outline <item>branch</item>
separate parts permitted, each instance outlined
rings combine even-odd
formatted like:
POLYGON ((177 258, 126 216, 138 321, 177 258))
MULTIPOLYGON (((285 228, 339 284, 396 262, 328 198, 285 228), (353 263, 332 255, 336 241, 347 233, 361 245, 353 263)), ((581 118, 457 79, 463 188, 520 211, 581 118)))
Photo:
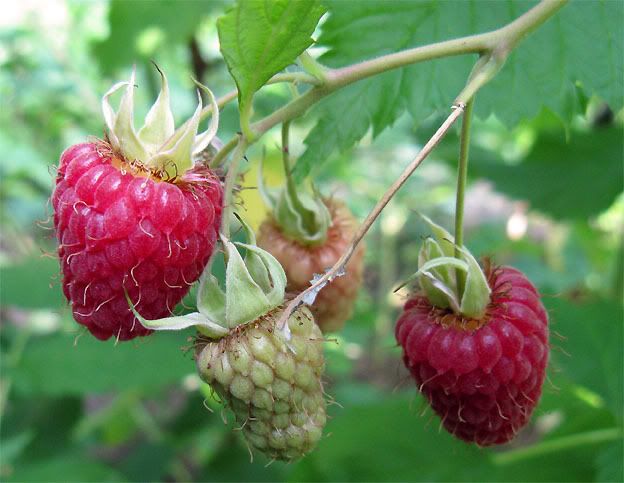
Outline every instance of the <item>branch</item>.
POLYGON ((455 103, 467 103, 474 93, 496 74, 509 54, 523 38, 542 24, 566 4, 568 0, 543 0, 539 4, 509 24, 499 29, 485 33, 444 41, 389 54, 338 69, 328 69, 325 73, 326 81, 310 90, 305 94, 251 126, 256 140, 267 131, 278 124, 291 120, 304 114, 310 106, 339 89, 350 84, 387 71, 425 61, 446 57, 467 54, 479 54, 493 60, 482 77, 475 77, 466 92, 462 92, 455 103))
MULTIPOLYGON (((301 83, 305 83, 313 85, 319 85, 320 81, 313 76, 304 72, 294 72, 292 73, 283 73, 277 74, 270 79, 266 84, 287 83, 291 83, 296 84, 301 83)), ((220 109, 233 100, 237 98, 239 90, 235 89, 217 99, 217 104, 220 109)), ((203 108, 200 114, 200 121, 205 119, 212 111, 212 105, 208 105, 203 108)))
POLYGON ((353 254, 357 246, 385 207, 409 177, 441 140, 465 109, 465 104, 453 105, 453 111, 412 161, 390 187, 366 218, 354 236, 348 249, 329 270, 308 288, 291 300, 282 314, 278 323, 285 324, 290 315, 304 300, 308 295, 321 290, 325 285, 344 272, 345 267, 353 254))

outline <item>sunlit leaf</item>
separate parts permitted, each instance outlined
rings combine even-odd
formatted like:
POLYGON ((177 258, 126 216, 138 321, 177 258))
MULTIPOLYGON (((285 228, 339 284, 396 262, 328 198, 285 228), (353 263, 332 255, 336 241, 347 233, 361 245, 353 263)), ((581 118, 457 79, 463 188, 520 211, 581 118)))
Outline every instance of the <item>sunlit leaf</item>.
POLYGON ((314 42, 311 36, 325 10, 318 1, 276 0, 242 0, 225 15, 218 20, 220 47, 228 67, 239 89, 239 101, 241 112, 247 109, 254 93, 269 79, 295 61, 300 54, 314 42))

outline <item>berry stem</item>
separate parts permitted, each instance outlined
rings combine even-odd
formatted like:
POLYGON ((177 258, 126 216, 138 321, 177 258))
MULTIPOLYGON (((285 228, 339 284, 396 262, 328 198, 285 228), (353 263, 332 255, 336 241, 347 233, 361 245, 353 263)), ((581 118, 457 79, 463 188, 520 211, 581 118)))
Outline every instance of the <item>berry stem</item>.
MULTIPOLYGON (((460 250, 463 245, 463 232, 464 202, 467 173, 469 154, 470 135, 472 114, 474 103, 474 96, 466 105, 462 123, 457 178, 455 221, 455 249, 454 254, 455 258, 462 259, 460 250)), ((466 279, 466 273, 461 270, 456 270, 457 292, 460 299, 463 293, 466 279)))
POLYGON ((233 137, 217 152, 215 156, 210 163, 210 168, 212 169, 216 168, 220 166, 224 163, 225 159, 230 153, 239 143, 239 137, 233 137))
MULTIPOLYGON (((276 74, 265 84, 288 83, 294 84, 303 83, 314 85, 319 85, 322 83, 318 79, 311 75, 304 72, 294 72, 290 73, 284 73, 276 74)), ((237 98, 239 90, 235 89, 217 99, 217 104, 220 110, 231 101, 237 98)), ((200 121, 205 119, 212 111, 212 105, 207 105, 202 110, 200 116, 200 121)))
POLYGON ((225 196, 221 227, 221 231, 225 238, 230 238, 230 220, 233 213, 234 203, 234 188, 238 172, 238 168, 241 160, 244 158, 248 143, 244 136, 240 135, 236 138, 237 140, 236 147, 225 179, 224 190, 224 196, 225 196))
MULTIPOLYGON (((289 145, 289 135, 290 121, 285 121, 282 125, 281 137, 282 145, 282 157, 284 173, 287 181, 288 189, 291 190, 292 181, 290 176, 291 168, 290 164, 289 145)), ((292 187, 294 190, 294 185, 292 187)))
POLYGON ((357 246, 388 203, 416 169, 442 139, 459 117, 464 112, 465 104, 453 105, 453 111, 429 140, 414 159, 408 165, 401 174, 384 194, 360 226, 348 248, 332 267, 309 287, 290 301, 280 318, 279 323, 284 324, 293 311, 310 293, 319 291, 328 283, 341 274, 354 252, 357 246))
POLYGON ((298 194, 298 190, 291 173, 291 169, 289 147, 289 135, 290 121, 287 121, 282 124, 282 134, 281 138, 282 142, 282 156, 284 173, 286 180, 286 188, 293 206, 297 211, 301 217, 304 225, 310 232, 313 232, 315 227, 315 221, 313 213, 308 210, 303 204, 298 194))

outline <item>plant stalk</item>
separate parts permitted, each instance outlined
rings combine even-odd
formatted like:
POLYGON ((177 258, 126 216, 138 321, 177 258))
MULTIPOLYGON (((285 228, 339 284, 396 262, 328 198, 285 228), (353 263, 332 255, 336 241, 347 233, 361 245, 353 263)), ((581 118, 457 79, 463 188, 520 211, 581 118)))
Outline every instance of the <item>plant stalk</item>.
POLYGON ((230 153, 238 145, 239 139, 238 137, 233 137, 216 153, 215 157, 211 160, 210 164, 210 168, 214 169, 220 166, 224 163, 225 159, 230 153))
POLYGON ((232 216, 234 207, 234 196, 233 194, 240 163, 245 156, 245 152, 248 146, 247 140, 241 135, 239 135, 235 150, 225 179, 224 190, 225 197, 221 226, 221 231, 225 238, 230 238, 230 220, 232 216))
POLYGON ((291 174, 292 167, 291 169, 289 146, 289 135, 290 121, 287 121, 282 124, 282 156, 284 173, 286 180, 286 187, 290 199, 294 207, 302 218, 304 226, 312 231, 315 227, 314 218, 313 214, 304 206, 299 196, 296 184, 291 174))
MULTIPOLYGON (((274 126, 303 115, 311 105, 342 87, 367 78, 393 69, 415 64, 424 61, 445 57, 467 54, 490 54, 499 69, 511 51, 531 32, 562 8, 569 0, 543 0, 524 14, 502 28, 485 33, 448 40, 389 54, 338 69, 326 69, 324 83, 311 89, 307 93, 292 101, 273 113, 251 125, 256 140, 274 126)), ((456 103, 466 103, 478 89, 496 73, 498 69, 480 78, 476 78, 469 86, 470 92, 463 93, 456 99, 456 103)))
MULTIPOLYGON (((463 233, 464 203, 468 164, 472 112, 474 104, 474 96, 466 105, 462 123, 457 178, 455 217, 455 244, 454 257, 461 260, 461 247, 463 247, 463 233)), ((466 279, 466 274, 463 270, 456 269, 457 292, 461 298, 463 293, 466 279)))

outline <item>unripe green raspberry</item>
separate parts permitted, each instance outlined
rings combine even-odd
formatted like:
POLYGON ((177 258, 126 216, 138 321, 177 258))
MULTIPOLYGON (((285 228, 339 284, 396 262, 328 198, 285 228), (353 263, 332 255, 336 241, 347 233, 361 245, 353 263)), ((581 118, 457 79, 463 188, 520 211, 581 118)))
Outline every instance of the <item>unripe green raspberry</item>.
POLYGON ((212 387, 220 397, 232 410, 248 442, 254 447, 274 459, 290 461, 305 455, 315 447, 321 437, 326 420, 325 403, 321 377, 324 368, 323 347, 323 337, 308 308, 300 307, 291 314, 283 328, 277 323, 284 308, 280 307, 253 321, 232 329, 228 335, 218 340, 199 337, 196 360, 200 377, 212 387))

